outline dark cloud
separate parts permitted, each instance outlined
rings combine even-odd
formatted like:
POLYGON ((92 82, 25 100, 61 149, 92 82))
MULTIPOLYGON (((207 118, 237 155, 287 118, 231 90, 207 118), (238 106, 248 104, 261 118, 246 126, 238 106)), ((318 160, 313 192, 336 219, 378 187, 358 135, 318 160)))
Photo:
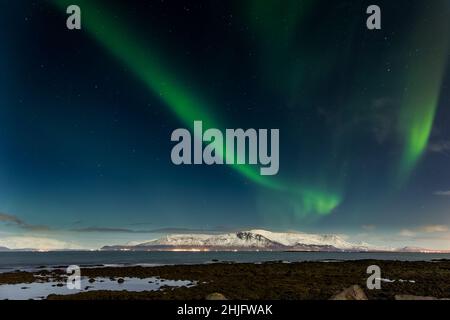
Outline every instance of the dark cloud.
POLYGON ((394 135, 395 129, 397 124, 396 119, 395 111, 395 106, 398 102, 389 97, 380 97, 373 100, 370 112, 367 114, 370 125, 369 126, 376 140, 380 145, 387 141, 394 135))
POLYGON ((450 196, 450 190, 446 190, 448 191, 436 191, 435 190, 434 195, 441 196, 450 196))
POLYGON ((132 226, 136 226, 149 225, 153 225, 153 223, 149 222, 135 222, 133 223, 129 223, 128 225, 132 226))
POLYGON ((450 152, 450 140, 441 140, 439 141, 435 141, 430 143, 428 147, 428 150, 431 152, 439 153, 443 153, 448 155, 448 152, 450 152))
POLYGON ((0 222, 4 222, 21 228, 26 230, 33 231, 48 231, 51 229, 47 226, 41 225, 36 225, 30 224, 21 219, 16 216, 8 214, 2 213, 0 213, 0 222))
POLYGON ((173 227, 154 229, 153 228, 152 233, 180 233, 178 234, 187 233, 203 233, 208 232, 212 233, 221 232, 231 232, 236 231, 236 230, 232 228, 223 227, 219 226, 221 227, 207 228, 181 228, 173 227))
POLYGON ((374 225, 362 225, 362 228, 367 231, 374 231, 376 228, 376 226, 374 225))
POLYGON ((87 227, 85 228, 80 228, 72 229, 69 231, 79 232, 84 233, 82 232, 89 233, 150 233, 150 231, 148 230, 135 230, 127 228, 119 228, 99 227, 87 227))
POLYGON ((165 228, 149 229, 143 230, 127 228, 122 228, 100 227, 91 227, 71 229, 71 231, 75 232, 86 233, 144 233, 176 233, 180 234, 197 233, 203 233, 207 232, 211 233, 222 232, 230 232, 235 231, 235 229, 219 226, 220 227, 208 228, 198 228, 200 229, 192 228, 166 227, 165 228))

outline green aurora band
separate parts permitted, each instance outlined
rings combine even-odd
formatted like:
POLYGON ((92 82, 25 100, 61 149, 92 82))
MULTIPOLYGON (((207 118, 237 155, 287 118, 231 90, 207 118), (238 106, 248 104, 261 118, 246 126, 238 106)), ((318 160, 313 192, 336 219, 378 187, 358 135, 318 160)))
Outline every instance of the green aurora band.
POLYGON ((417 164, 427 147, 434 121, 438 105, 443 77, 448 58, 450 37, 449 38, 450 24, 447 14, 450 10, 450 2, 437 2, 417 18, 417 26, 414 37, 409 45, 423 50, 411 55, 408 63, 410 67, 405 83, 405 91, 399 117, 399 132, 404 148, 398 171, 397 183, 402 184, 407 180, 411 172, 417 164), (429 21, 434 21, 431 28, 429 21), (440 33, 435 30, 442 30, 440 33))
MULTIPOLYGON (((157 52, 155 48, 149 49, 139 44, 138 40, 133 38, 133 33, 117 20, 108 17, 105 8, 96 7, 93 1, 78 1, 79 5, 83 8, 83 24, 91 34, 97 40, 115 56, 128 66, 139 79, 140 79, 150 88, 152 92, 158 96, 185 125, 192 128, 194 120, 202 120, 205 125, 211 127, 218 125, 218 121, 215 120, 205 106, 207 105, 199 96, 195 96, 190 92, 175 78, 168 71, 157 52)), ((243 165, 235 165, 234 167, 248 178, 265 186, 277 189, 281 187, 268 179, 259 175, 252 167, 243 165)), ((55 0, 55 2, 63 8, 66 8, 72 2, 64 0, 55 0)))
MULTIPOLYGON (((441 84, 448 56, 449 38, 446 32, 437 33, 433 30, 450 30, 450 24, 445 14, 438 14, 449 10, 448 3, 441 2, 421 14, 416 30, 408 46, 415 46, 427 49, 422 52, 409 58, 410 67, 403 82, 405 89, 398 115, 398 132, 403 148, 396 175, 398 186, 404 184, 417 164, 427 147, 439 101, 441 84), (433 28, 419 22, 426 19, 434 21, 433 28)), ((205 101, 201 96, 193 94, 165 64, 157 48, 145 46, 123 23, 109 15, 106 9, 97 5, 92 1, 81 0, 77 3, 83 8, 83 24, 93 37, 103 45, 112 54, 126 65, 152 92, 158 96, 187 127, 192 127, 194 120, 201 120, 209 127, 224 127, 211 112, 211 104, 205 101)), ((252 0, 246 8, 250 14, 248 18, 261 35, 273 35, 268 38, 280 44, 275 51, 269 48, 263 52, 268 52, 267 60, 284 61, 290 50, 286 46, 290 41, 293 31, 305 12, 309 9, 312 3, 308 1, 300 7, 296 1, 287 1, 288 10, 277 1, 270 0, 266 2, 252 0), (275 17, 287 16, 289 29, 283 28, 275 17)), ((260 175, 254 167, 247 165, 232 165, 240 174, 261 186, 292 195, 302 215, 312 213, 322 215, 331 213, 342 201, 342 193, 333 188, 323 187, 323 182, 315 187, 307 186, 297 183, 288 183, 260 175)), ((67 0, 51 0, 64 10, 72 3, 67 0)), ((229 153, 224 150, 223 158, 229 153)))
MULTIPOLYGON (((199 96, 189 92, 185 86, 169 72, 156 48, 149 48, 143 45, 128 28, 118 19, 108 14, 108 10, 95 4, 94 1, 78 0, 77 4, 82 8, 82 24, 85 29, 114 56, 121 61, 155 94, 163 101, 185 126, 192 128, 194 120, 201 120, 209 127, 222 127, 209 111, 208 104, 199 96)), ((261 176, 255 167, 247 165, 233 165, 232 167, 245 177, 262 186, 273 190, 290 194, 301 208, 302 215, 311 214, 326 215, 331 213, 342 201, 342 194, 325 189, 297 184, 283 183, 272 178, 261 176)), ((66 8, 73 3, 69 0, 50 0, 65 12, 66 8)))

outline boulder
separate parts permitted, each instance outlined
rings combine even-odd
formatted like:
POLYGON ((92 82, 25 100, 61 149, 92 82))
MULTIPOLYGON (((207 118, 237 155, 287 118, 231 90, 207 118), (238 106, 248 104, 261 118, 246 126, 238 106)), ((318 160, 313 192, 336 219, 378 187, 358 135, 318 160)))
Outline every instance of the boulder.
POLYGON ((223 294, 219 293, 212 293, 208 295, 207 295, 205 299, 208 300, 214 300, 218 301, 227 300, 227 299, 223 294))
POLYGON ((354 285, 348 288, 347 288, 330 298, 330 300, 368 300, 368 299, 363 289, 358 285, 354 285))

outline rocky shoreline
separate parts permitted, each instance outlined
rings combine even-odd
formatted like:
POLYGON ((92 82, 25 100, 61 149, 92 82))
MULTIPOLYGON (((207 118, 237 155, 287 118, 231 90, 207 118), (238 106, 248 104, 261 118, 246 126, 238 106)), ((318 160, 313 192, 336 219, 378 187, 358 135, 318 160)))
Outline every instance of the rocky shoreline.
MULTIPOLYGON (((135 266, 131 267, 104 267, 82 268, 80 273, 94 282, 96 278, 103 277, 117 280, 130 277, 143 279, 153 277, 165 279, 195 281, 197 285, 190 287, 174 287, 166 286, 157 291, 132 292, 126 291, 87 291, 69 295, 50 295, 46 298, 52 300, 61 299, 66 300, 79 299, 94 300, 127 299, 150 300, 203 300, 212 295, 218 293, 227 299, 238 300, 326 300, 338 296, 350 298, 343 290, 350 290, 360 296, 364 295, 370 300, 393 300, 399 297, 419 297, 450 298, 450 260, 426 262, 360 260, 360 261, 324 262, 302 262, 294 263, 272 262, 257 264, 216 262, 211 264, 193 265, 181 265, 150 267, 135 266), (379 265, 382 281, 380 290, 370 290, 366 289, 367 269, 371 265, 379 265), (354 286, 359 286, 362 292, 354 286)), ((42 269, 34 272, 23 272, 19 271, 0 274, 0 284, 22 284, 46 281, 58 281, 64 284, 67 276, 63 269, 55 270, 42 269)))

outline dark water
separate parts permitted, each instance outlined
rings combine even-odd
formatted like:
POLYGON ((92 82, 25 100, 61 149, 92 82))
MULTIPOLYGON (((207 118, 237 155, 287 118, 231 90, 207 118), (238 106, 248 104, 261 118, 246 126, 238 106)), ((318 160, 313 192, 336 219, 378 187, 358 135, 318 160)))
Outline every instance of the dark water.
POLYGON ((321 252, 126 252, 120 251, 116 252, 98 251, 78 251, 74 252, 0 252, 0 272, 15 270, 32 270, 41 267, 52 267, 73 265, 86 266, 125 265, 159 265, 182 264, 201 264, 219 261, 224 262, 239 262, 256 263, 270 261, 284 261, 288 262, 305 261, 359 260, 366 259, 391 260, 414 261, 430 261, 436 259, 450 259, 450 254, 397 253, 343 253, 321 252))

